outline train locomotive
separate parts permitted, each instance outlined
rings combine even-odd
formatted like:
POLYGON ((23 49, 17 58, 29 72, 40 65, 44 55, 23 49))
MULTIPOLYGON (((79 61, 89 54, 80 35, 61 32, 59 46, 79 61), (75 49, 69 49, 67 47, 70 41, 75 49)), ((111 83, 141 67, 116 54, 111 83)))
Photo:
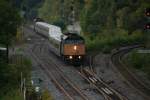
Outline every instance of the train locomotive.
POLYGON ((83 38, 84 37, 82 37, 75 33, 62 33, 61 28, 57 26, 53 25, 43 22, 35 22, 34 29, 35 32, 49 39, 49 41, 51 45, 51 51, 62 58, 63 60, 72 64, 79 65, 81 65, 83 63, 85 54, 85 42, 83 38))

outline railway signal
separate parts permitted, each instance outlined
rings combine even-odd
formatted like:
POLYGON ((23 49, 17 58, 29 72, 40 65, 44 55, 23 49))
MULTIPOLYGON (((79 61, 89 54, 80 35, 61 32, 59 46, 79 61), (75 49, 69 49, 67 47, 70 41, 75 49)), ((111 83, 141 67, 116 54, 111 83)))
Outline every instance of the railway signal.
POLYGON ((149 21, 150 15, 150 8, 146 8, 145 11, 145 15, 148 22, 147 21, 144 27, 145 30, 149 30, 150 28, 150 19, 149 21))
POLYGON ((145 25, 145 29, 150 29, 150 23, 148 23, 145 25))
POLYGON ((146 8, 145 11, 145 16, 150 17, 150 8, 146 8))

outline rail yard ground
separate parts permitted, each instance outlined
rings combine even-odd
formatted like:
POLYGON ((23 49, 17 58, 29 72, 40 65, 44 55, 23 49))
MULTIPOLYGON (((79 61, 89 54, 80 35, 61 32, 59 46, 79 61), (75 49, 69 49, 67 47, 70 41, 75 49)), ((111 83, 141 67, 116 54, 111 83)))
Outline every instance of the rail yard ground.
MULTIPOLYGON (((66 77, 81 90, 81 92, 85 94, 89 100, 105 100, 104 96, 97 91, 93 86, 93 85, 87 82, 78 74, 77 69, 77 68, 71 65, 65 63, 58 57, 51 52, 50 51, 50 45, 48 41, 42 37, 38 35, 29 27, 24 27, 24 31, 23 38, 24 42, 22 46, 20 47, 23 51, 24 54, 32 60, 32 80, 34 81, 34 85, 40 87, 41 91, 43 91, 47 89, 54 100, 66 100, 64 94, 60 89, 48 75, 41 67, 44 64, 46 64, 45 60, 46 61, 48 62, 46 67, 48 67, 52 68, 53 61, 54 62, 59 65, 59 66, 66 77), (37 61, 29 51, 32 51, 39 61, 37 61), (48 64, 49 62, 51 65, 48 64)), ((99 77, 106 82, 109 86, 118 91, 118 92, 129 100, 146 100, 134 87, 130 86, 126 80, 116 68, 112 62, 111 61, 111 56, 112 55, 108 54, 99 53, 94 57, 93 62, 94 69, 99 77)), ((80 100, 78 95, 71 90, 70 89, 67 91, 73 92, 73 98, 77 98, 74 100, 80 100)), ((48 71, 51 73, 52 69, 48 71)), ((67 85, 66 88, 68 87, 69 88, 67 85)))
POLYGON ((109 57, 112 57, 108 54, 103 54, 101 53, 95 57, 95 63, 94 61, 95 66, 95 70, 96 70, 98 75, 112 87, 120 92, 124 95, 128 97, 129 100, 135 100, 135 99, 139 100, 143 100, 145 99, 141 96, 140 95, 134 88, 130 86, 126 80, 116 68, 113 64, 110 59, 112 59, 109 57))
POLYGON ((129 70, 130 69, 133 74, 134 72, 134 75, 140 79, 141 79, 141 81, 149 87, 150 87, 150 68, 149 70, 150 62, 149 64, 150 60, 150 53, 147 51, 149 51, 148 49, 140 48, 138 49, 132 50, 132 51, 125 55, 124 56, 122 60, 124 64, 125 62, 126 68, 127 66, 129 70))

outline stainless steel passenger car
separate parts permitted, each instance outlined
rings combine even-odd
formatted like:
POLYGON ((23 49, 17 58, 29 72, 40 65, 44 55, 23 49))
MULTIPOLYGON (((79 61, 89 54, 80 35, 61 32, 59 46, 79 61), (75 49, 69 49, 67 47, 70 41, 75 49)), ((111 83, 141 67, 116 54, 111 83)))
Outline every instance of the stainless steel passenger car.
POLYGON ((85 53, 85 48, 84 39, 82 37, 77 34, 73 33, 69 33, 63 34, 60 27, 53 25, 48 24, 44 22, 36 22, 34 26, 34 31, 40 34, 49 39, 51 46, 52 44, 52 48, 51 50, 57 55, 61 57, 66 61, 70 63, 77 64, 81 64, 83 61, 85 53))

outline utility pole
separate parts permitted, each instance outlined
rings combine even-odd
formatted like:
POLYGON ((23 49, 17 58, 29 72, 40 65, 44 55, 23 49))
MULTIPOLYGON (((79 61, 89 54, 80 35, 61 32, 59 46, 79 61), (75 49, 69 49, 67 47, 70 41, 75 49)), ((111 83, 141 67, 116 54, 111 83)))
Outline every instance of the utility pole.
MULTIPOLYGON (((150 8, 146 8, 144 14, 145 12, 146 21, 147 21, 144 26, 144 29, 146 33, 146 40, 149 40, 150 38, 149 32, 150 30, 150 8)), ((150 45, 146 45, 148 44, 145 45, 149 47, 150 45)))
MULTIPOLYGON (((6 51, 7 55, 6 53, 7 57, 7 63, 9 63, 9 46, 11 39, 9 36, 9 33, 7 31, 6 36, 6 48, 7 50, 6 51)), ((9 24, 9 26, 11 26, 13 22, 11 21, 7 24, 9 24)))
POLYGON ((6 51, 7 61, 5 62, 9 63, 9 43, 8 34, 7 32, 6 38, 6 42, 7 40, 6 45, 6 51))

